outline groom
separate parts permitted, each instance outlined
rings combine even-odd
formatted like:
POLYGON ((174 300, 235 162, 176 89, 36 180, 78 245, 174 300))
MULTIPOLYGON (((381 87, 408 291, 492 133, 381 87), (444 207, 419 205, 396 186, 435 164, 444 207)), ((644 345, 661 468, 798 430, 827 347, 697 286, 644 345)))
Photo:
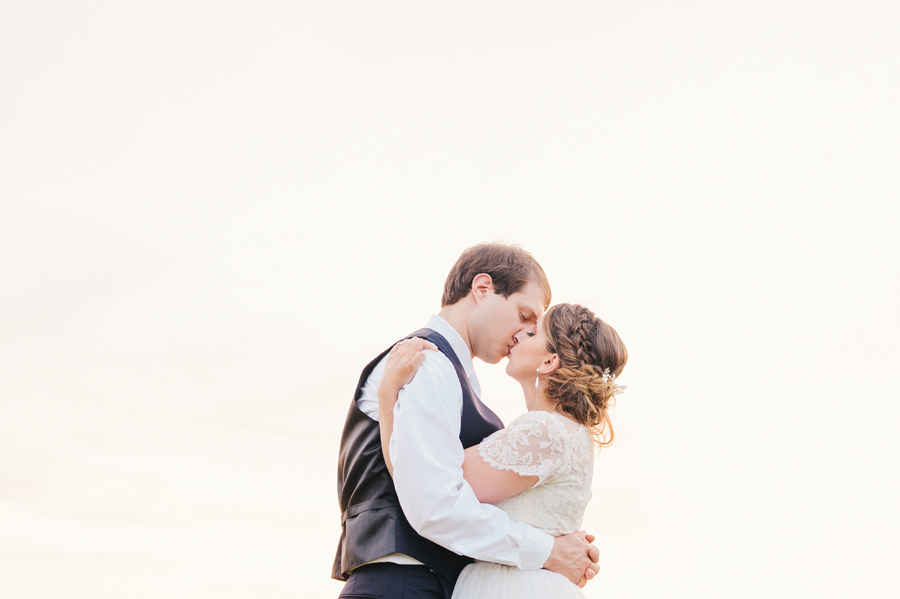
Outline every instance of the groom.
POLYGON ((462 474, 463 451, 504 426, 497 416, 479 400, 480 388, 472 363, 473 356, 494 364, 507 356, 519 333, 533 333, 537 319, 550 304, 550 287, 543 270, 532 256, 517 246, 496 243, 476 245, 462 253, 445 282, 441 312, 411 336, 423 337, 435 344, 441 352, 428 352, 415 378, 400 391, 404 409, 396 409, 391 448, 393 479, 388 472, 381 452, 377 391, 388 349, 363 369, 344 429, 339 453, 338 490, 342 515, 342 533, 331 576, 346 582, 340 597, 449 597, 460 572, 473 558, 528 569, 545 568, 562 574, 581 586, 598 571, 596 549, 588 542, 594 539, 582 532, 554 538, 526 524, 511 521, 505 512, 489 504, 480 504, 462 474))

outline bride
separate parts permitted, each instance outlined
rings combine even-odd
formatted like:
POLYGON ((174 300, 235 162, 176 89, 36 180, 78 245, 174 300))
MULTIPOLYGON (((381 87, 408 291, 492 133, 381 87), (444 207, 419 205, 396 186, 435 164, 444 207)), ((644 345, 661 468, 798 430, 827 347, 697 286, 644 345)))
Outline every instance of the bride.
MULTIPOLYGON (((538 320, 535 332, 524 335, 510 351, 506 372, 521 384, 528 412, 512 421, 510 425, 484 439, 481 444, 465 450, 464 477, 480 501, 494 504, 514 518, 556 536, 578 531, 591 493, 594 447, 604 447, 614 440, 608 410, 615 396, 623 389, 614 382, 627 362, 627 350, 615 330, 583 306, 559 303, 538 320)), ((564 576, 547 570, 525 570, 488 562, 475 562, 464 569, 453 591, 453 599, 584 597, 580 589, 564 576)), ((389 441, 393 423, 392 413, 400 387, 410 381, 423 361, 425 349, 437 349, 425 340, 413 339, 393 347, 378 392, 383 452, 390 471, 389 441)))

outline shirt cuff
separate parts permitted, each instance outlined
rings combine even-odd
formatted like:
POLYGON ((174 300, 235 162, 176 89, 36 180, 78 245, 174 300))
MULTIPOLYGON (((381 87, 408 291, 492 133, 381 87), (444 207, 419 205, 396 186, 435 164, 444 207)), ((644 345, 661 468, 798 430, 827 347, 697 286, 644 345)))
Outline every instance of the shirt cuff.
POLYGON ((528 526, 519 554, 519 562, 516 566, 522 570, 532 570, 541 569, 552 553, 554 538, 548 534, 528 526))

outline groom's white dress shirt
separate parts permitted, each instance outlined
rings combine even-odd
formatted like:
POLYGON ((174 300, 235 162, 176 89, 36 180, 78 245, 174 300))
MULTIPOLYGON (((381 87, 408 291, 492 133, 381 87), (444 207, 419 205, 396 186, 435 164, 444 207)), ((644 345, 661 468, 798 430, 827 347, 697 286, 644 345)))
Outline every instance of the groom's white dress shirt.
MULTIPOLYGON (((390 444, 394 483, 401 506, 408 521, 420 535, 454 552, 481 560, 515 566, 525 570, 541 568, 552 551, 553 537, 524 523, 512 521, 506 513, 492 505, 480 503, 463 476, 464 451, 459 440, 462 408, 462 392, 455 368, 449 359, 440 352, 426 351, 426 358, 413 380, 400 391, 400 399, 394 408, 394 426, 390 444)), ((426 326, 446 338, 460 361, 476 394, 480 396, 480 386, 472 364, 471 351, 457 331, 441 317, 433 315, 426 326)), ((385 367, 386 357, 376 365, 365 384, 357 406, 372 419, 378 420, 377 388, 385 367)), ((396 554, 376 560, 408 564, 420 563, 409 556, 396 554)))

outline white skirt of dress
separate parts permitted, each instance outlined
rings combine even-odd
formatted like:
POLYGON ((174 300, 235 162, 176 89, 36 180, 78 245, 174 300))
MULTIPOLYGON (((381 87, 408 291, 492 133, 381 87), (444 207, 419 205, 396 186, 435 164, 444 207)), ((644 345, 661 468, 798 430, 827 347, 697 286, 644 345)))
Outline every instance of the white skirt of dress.
POLYGON ((455 586, 452 599, 585 599, 584 595, 579 587, 571 582, 563 575, 547 570, 521 570, 517 568, 488 562, 476 562, 465 567, 455 586))

